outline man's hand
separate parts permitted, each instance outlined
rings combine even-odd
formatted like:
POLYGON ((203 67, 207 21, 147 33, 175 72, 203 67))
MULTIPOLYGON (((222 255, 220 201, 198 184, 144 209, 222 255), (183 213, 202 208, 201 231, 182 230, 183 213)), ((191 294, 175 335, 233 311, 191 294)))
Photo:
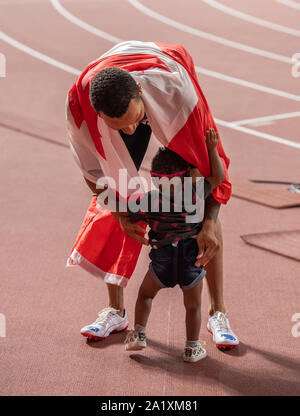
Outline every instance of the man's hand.
POLYGON ((212 259, 215 255, 219 248, 219 242, 215 232, 215 228, 216 226, 215 222, 211 220, 207 220, 203 225, 202 230, 198 233, 197 237, 197 241, 199 249, 198 255, 195 264, 196 267, 200 267, 201 265, 206 266, 212 259))
POLYGON ((135 223, 131 222, 129 213, 125 212, 112 212, 112 214, 115 218, 120 224, 121 228, 130 236, 136 241, 143 244, 148 245, 149 245, 149 241, 145 238, 137 233, 137 232, 141 232, 144 236, 145 231, 142 227, 135 223))
MULTIPOLYGON (((114 212, 110 212, 119 223, 124 232, 125 232, 135 240, 140 243, 147 245, 149 245, 149 241, 142 236, 137 234, 136 232, 140 232, 144 235, 145 231, 142 227, 130 221, 130 214, 127 212, 114 212)), ((108 188, 108 184, 103 187, 105 188, 100 190, 96 188, 96 185, 85 178, 84 178, 89 187, 92 191, 94 195, 99 195, 108 188)), ((107 199, 106 197, 105 203, 107 203, 107 199)), ((121 203, 117 200, 117 204, 121 203)))

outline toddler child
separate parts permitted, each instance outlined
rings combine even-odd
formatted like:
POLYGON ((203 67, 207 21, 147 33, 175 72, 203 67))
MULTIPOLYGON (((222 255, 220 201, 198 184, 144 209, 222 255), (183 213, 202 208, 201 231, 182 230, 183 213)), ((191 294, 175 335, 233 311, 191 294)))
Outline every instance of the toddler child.
POLYGON ((160 178, 163 182, 166 178, 175 178, 175 185, 171 187, 168 195, 164 192, 161 181, 157 190, 153 190, 144 195, 139 202, 141 207, 143 208, 143 201, 147 203, 148 209, 142 209, 135 213, 128 207, 133 222, 143 221, 150 225, 149 242, 152 248, 149 254, 151 260, 148 271, 140 287, 135 308, 135 327, 127 335, 125 342, 125 349, 129 351, 142 349, 146 347, 146 327, 152 305, 152 301, 160 289, 179 285, 183 292, 184 304, 186 312, 186 343, 183 356, 184 361, 194 362, 206 357, 204 342, 199 340, 199 336, 201 321, 201 295, 204 278, 206 274, 203 266, 195 266, 198 249, 196 237, 202 226, 201 219, 197 218, 197 208, 190 212, 191 207, 199 206, 199 201, 203 206, 203 201, 224 179, 224 169, 217 150, 218 134, 211 128, 206 134, 206 144, 210 160, 211 172, 211 177, 199 179, 200 172, 177 154, 167 148, 161 148, 152 160, 151 173, 154 183, 160 178), (185 177, 190 177, 192 182, 192 204, 188 210, 184 194, 187 189, 185 177), (202 180, 202 188, 197 187, 197 180, 202 180), (169 209, 164 208, 164 203, 170 203, 165 205, 169 209))

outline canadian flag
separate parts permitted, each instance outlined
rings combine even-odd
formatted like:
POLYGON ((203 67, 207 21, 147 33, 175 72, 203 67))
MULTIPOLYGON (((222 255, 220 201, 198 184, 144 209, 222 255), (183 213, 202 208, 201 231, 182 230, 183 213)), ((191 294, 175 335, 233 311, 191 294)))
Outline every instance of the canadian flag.
MULTIPOLYGON (((127 181, 133 178, 147 176, 149 172, 151 159, 158 147, 162 145, 166 146, 197 167, 204 177, 210 176, 210 165, 205 140, 205 133, 208 128, 217 129, 205 98, 199 84, 192 59, 183 46, 156 42, 127 41, 118 44, 87 67, 78 78, 68 93, 66 107, 67 126, 70 142, 70 146, 76 161, 85 177, 94 183, 103 176, 113 178, 118 187, 120 169, 127 169, 127 181), (118 131, 110 129, 96 113, 91 105, 89 97, 90 84, 96 74, 101 70, 109 67, 119 67, 129 72, 135 80, 141 84, 143 101, 148 120, 152 130, 149 148, 138 172, 118 131)), ((125 287, 135 268, 141 249, 141 244, 136 242, 124 232, 109 210, 99 206, 94 196, 88 209, 70 256, 67 262, 67 266, 80 265, 94 275, 102 277, 105 282, 125 287)), ((231 196, 231 185, 228 178, 229 159, 225 153, 220 139, 217 148, 225 169, 225 180, 212 192, 213 198, 225 205, 231 196)))

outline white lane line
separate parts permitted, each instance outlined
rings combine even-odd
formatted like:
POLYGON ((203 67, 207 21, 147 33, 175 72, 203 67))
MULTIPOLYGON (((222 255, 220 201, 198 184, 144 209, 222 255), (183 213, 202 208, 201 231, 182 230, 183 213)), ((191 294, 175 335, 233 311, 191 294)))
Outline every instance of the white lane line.
POLYGON ((296 101, 300 101, 300 96, 275 89, 258 84, 247 81, 237 78, 233 77, 214 71, 205 69, 201 67, 195 66, 196 72, 212 77, 225 81, 245 87, 260 91, 285 98, 296 101))
POLYGON ((58 0, 50 0, 51 3, 54 8, 62 15, 68 20, 74 24, 91 33, 114 43, 118 43, 122 41, 122 40, 114 36, 102 31, 95 27, 85 22, 72 14, 66 9, 62 6, 58 0))
POLYGON ((300 10, 300 4, 295 1, 291 0, 278 0, 276 1, 288 7, 290 7, 297 10, 300 10))
MULTIPOLYGON (((278 96, 284 98, 296 101, 300 101, 300 96, 290 93, 261 85, 234 77, 230 76, 207 69, 202 67, 196 66, 195 68, 198 73, 224 81, 245 87, 266 93, 278 96)), ((50 0, 52 5, 56 5, 55 9, 66 18, 82 28, 84 28, 85 22, 79 19, 74 16, 61 5, 59 0, 50 0)), ((88 25, 90 32, 97 36, 110 40, 115 43, 116 38, 119 43, 122 39, 117 38, 105 32, 98 30, 95 26, 88 25)))
MULTIPOLYGON (((54 59, 31 48, 19 42, 2 32, 0 32, 0 39, 14 47, 28 54, 33 57, 58 68, 64 71, 72 74, 77 76, 81 74, 80 70, 72 67, 54 59)), ((236 125, 230 122, 225 121, 215 118, 215 122, 220 125, 231 129, 235 130, 267 140, 275 142, 292 147, 300 149, 300 144, 274 136, 260 132, 251 129, 236 125)))
POLYGON ((52 58, 31 48, 7 35, 4 32, 0 31, 0 39, 14 47, 40 60, 65 71, 75 75, 80 75, 81 72, 79 70, 72 67, 52 58))
POLYGON ((288 140, 275 136, 265 133, 248 128, 237 125, 231 122, 227 122, 216 118, 214 118, 215 122, 219 125, 248 134, 270 141, 278 143, 295 148, 300 149, 300 143, 298 143, 288 140))
POLYGON ((147 7, 143 5, 137 0, 128 0, 131 5, 143 13, 154 19, 162 22, 167 25, 168 25, 185 32, 226 46, 264 57, 286 63, 292 64, 292 58, 271 52, 260 49, 244 44, 226 39, 191 27, 182 23, 176 21, 158 13, 147 7))
POLYGON ((259 122, 278 120, 292 118, 296 117, 300 117, 300 112, 294 112, 290 113, 284 113, 275 115, 259 117, 255 118, 241 120, 237 121, 233 121, 232 123, 236 125, 245 125, 254 123, 259 122))
POLYGON ((300 37, 300 32, 299 30, 284 26, 258 18, 243 12, 241 12, 235 9, 224 5, 215 0, 202 0, 203 2, 216 9, 230 15, 245 21, 258 25, 283 33, 295 36, 300 37))

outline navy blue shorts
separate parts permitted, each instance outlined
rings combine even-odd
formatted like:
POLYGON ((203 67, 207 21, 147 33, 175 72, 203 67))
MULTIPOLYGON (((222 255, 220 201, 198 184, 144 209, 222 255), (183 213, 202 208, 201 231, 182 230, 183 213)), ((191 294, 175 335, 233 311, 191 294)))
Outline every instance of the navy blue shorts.
POLYGON ((197 284, 205 277, 206 273, 203 266, 197 267, 193 264, 196 262, 196 257, 198 254, 198 245, 195 238, 187 238, 189 239, 181 240, 175 244, 170 244, 157 249, 152 248, 149 254, 151 261, 149 267, 149 272, 151 276, 160 287, 164 288, 169 287, 173 287, 178 284, 182 290, 187 290, 192 288, 197 284))

